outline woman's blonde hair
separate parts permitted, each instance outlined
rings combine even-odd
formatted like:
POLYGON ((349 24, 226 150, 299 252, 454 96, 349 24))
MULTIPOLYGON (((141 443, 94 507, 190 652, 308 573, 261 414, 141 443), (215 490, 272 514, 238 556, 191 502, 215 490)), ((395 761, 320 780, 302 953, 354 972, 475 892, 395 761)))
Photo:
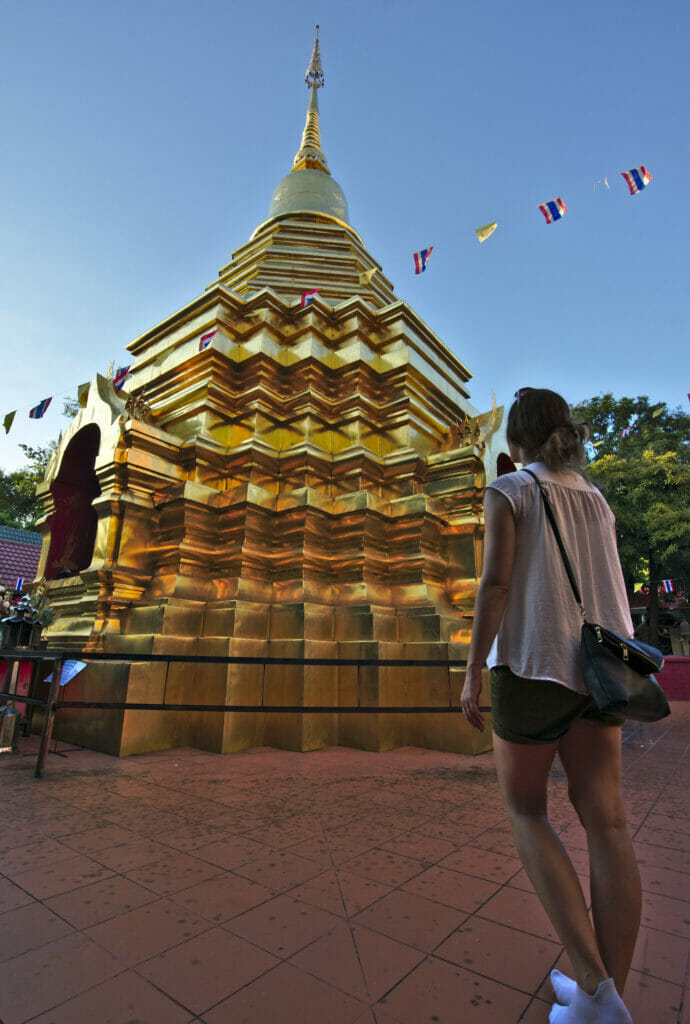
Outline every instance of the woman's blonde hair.
POLYGON ((584 442, 589 436, 587 425, 573 422, 568 405, 560 395, 548 389, 523 388, 516 393, 516 399, 509 411, 506 431, 508 439, 512 444, 522 448, 532 461, 542 461, 553 471, 582 466, 585 460, 584 442))

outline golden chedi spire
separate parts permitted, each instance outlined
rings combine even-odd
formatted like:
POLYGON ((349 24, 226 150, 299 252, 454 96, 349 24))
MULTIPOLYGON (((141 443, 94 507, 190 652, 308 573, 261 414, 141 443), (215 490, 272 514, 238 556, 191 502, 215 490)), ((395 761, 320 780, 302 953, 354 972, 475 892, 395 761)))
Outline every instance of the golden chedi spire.
POLYGON ((305 79, 310 92, 306 121, 300 147, 294 159, 291 172, 280 181, 274 192, 269 213, 269 219, 303 213, 321 214, 334 219, 341 223, 349 224, 349 213, 346 199, 338 183, 331 177, 326 158, 321 148, 319 113, 317 90, 324 85, 325 80, 322 68, 317 25, 315 42, 305 79))
POLYGON ((306 73, 305 80, 311 91, 306 120, 300 148, 294 159, 292 170, 313 169, 330 174, 325 156, 321 149, 320 127, 317 90, 325 84, 325 79, 321 63, 318 36, 319 27, 317 24, 315 42, 310 63, 306 73))

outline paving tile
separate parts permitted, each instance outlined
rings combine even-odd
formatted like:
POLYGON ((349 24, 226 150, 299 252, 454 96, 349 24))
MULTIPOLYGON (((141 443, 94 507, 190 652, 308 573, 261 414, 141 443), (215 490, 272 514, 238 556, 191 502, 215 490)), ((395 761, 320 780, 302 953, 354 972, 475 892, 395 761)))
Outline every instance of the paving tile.
POLYGON ((167 855, 164 859, 153 861, 143 866, 125 872, 126 877, 159 895, 166 896, 189 887, 194 883, 216 876, 222 872, 220 868, 190 855, 169 850, 167 855))
POLYGON ((499 886, 495 883, 456 871, 434 866, 411 880, 402 887, 404 892, 410 892, 453 908, 470 913, 474 912, 497 892, 499 886))
POLYGON ((0 914, 4 913, 15 908, 29 904, 33 902, 33 897, 31 896, 18 886, 6 878, 0 878, 0 914))
POLYGON ((648 927, 678 935, 690 939, 690 903, 686 901, 664 896, 651 894, 643 891, 642 898, 642 923, 648 927))
POLYGON ((316 836, 288 848, 288 852, 310 859, 316 860, 324 865, 341 864, 365 853, 370 849, 370 845, 353 840, 346 836, 335 836, 330 834, 325 838, 316 836))
POLYGON ((204 1024, 270 1024, 302 1024, 306 1020, 328 1024, 355 1024, 367 1009, 365 1004, 288 964, 282 964, 204 1014, 204 1024))
MULTIPOLYGON (((690 875, 656 865, 646 864, 640 864, 640 871, 643 890, 652 894, 656 894, 679 899, 690 900, 690 875)), ((688 908, 690 912, 690 903, 688 908)))
POLYGON ((407 945, 427 951, 431 951, 465 921, 467 914, 408 892, 394 891, 382 898, 373 905, 356 916, 353 922, 401 941, 407 945))
POLYGON ((0 961, 4 961, 33 949, 40 947, 73 931, 71 926, 38 902, 34 902, 0 914, 0 961))
POLYGON ((683 984, 690 955, 690 939, 651 929, 643 926, 640 930, 636 944, 632 967, 636 971, 679 985, 683 984))
POLYGON ((346 993, 366 1002, 369 1001, 359 957, 350 928, 346 925, 342 924, 295 954, 290 960, 292 964, 307 973, 346 993))
POLYGON ((320 866, 312 860, 297 856, 284 850, 276 850, 255 860, 251 863, 240 866, 234 869, 236 873, 256 881, 277 892, 283 892, 296 886, 320 873, 320 866))
POLYGON ((420 826, 420 830, 426 834, 440 838, 451 843, 456 847, 461 847, 475 839, 487 829, 484 824, 472 827, 443 820, 427 822, 420 826))
POLYGON ((646 866, 650 867, 655 866, 669 870, 688 874, 688 883, 690 883, 690 845, 680 850, 669 849, 662 846, 635 841, 634 846, 636 856, 641 867, 646 866))
POLYGON ((486 850, 496 853, 500 853, 512 857, 517 858, 517 852, 510 828, 506 826, 502 827, 488 829, 472 840, 473 845, 486 850))
POLYGON ((122 964, 82 933, 72 933, 36 950, 15 957, 11 962, 11 970, 3 970, 0 988, 0 1019, 5 1024, 18 1024, 63 1003, 86 989, 99 984, 122 971, 122 964))
POLYGON ((171 850, 159 842, 145 836, 130 836, 129 840, 109 846, 90 851, 90 856, 95 860, 113 870, 122 873, 150 864, 163 858, 171 856, 171 850))
POLYGON ((389 852, 385 850, 375 849, 363 855, 352 859, 347 862, 348 871, 379 882, 393 886, 398 886, 421 873, 425 866, 421 861, 389 852))
POLYGON ((73 851, 61 842, 51 838, 42 838, 28 845, 15 846, 0 855, 0 872, 11 878, 37 868, 48 867, 58 861, 64 860, 74 856, 73 851))
POLYGON ((74 1024, 81 1021, 91 1024, 146 1024, 190 1024, 192 1017, 189 1011, 178 1005, 133 971, 126 971, 112 979, 96 986, 31 1021, 31 1024, 74 1024))
POLYGON ((151 892, 120 876, 114 875, 101 881, 46 899, 45 905, 77 928, 82 930, 155 900, 156 896, 151 892))
POLYGON ((527 1008, 519 1019, 519 1024, 548 1024, 549 1015, 552 1004, 538 999, 534 999, 527 1008))
POLYGON ((317 818, 309 821, 304 820, 297 822, 272 822, 268 825, 251 831, 246 834, 247 838, 260 843, 271 848, 282 848, 303 842, 308 839, 322 834, 322 828, 317 818))
POLYGON ((276 958, 220 928, 215 928, 191 939, 139 965, 137 971, 158 988, 195 1013, 200 1014, 225 999, 279 963, 276 958))
POLYGON ((168 847, 185 852, 193 851, 200 847, 226 838, 233 833, 225 829, 202 823, 188 823, 173 829, 168 829, 158 832, 155 838, 161 843, 168 847))
POLYGON ((424 953, 405 944, 382 935, 362 926, 354 926, 352 933, 364 975, 366 989, 372 999, 378 999, 387 992, 424 959, 424 953))
POLYGON ((624 1000, 635 1022, 642 1024, 647 1022, 675 1024, 681 1012, 682 990, 680 986, 673 985, 668 982, 631 970, 625 987, 624 1000))
POLYGON ((559 942, 558 938, 536 895, 506 886, 489 899, 477 912, 477 916, 504 924, 515 929, 545 938, 553 942, 559 942))
POLYGON ((271 890, 249 879, 227 872, 170 895, 171 900, 214 923, 221 923, 230 919, 272 899, 275 893, 271 890))
POLYGON ((265 950, 283 958, 288 957, 335 927, 340 922, 338 917, 310 904, 285 895, 280 895, 256 908, 234 918, 223 925, 226 929, 265 950))
POLYGON ((688 835, 683 831, 679 829, 665 829, 657 828, 644 824, 635 834, 635 840, 646 844, 655 845, 679 851, 680 853, 687 852, 689 844, 688 835))
POLYGON ((534 993, 555 964, 561 951, 561 946, 557 943, 522 932, 498 923, 474 916, 469 919, 435 950, 435 955, 467 969, 529 993, 534 993))
POLYGON ((398 837, 379 844, 382 849, 397 854, 413 858, 421 861, 427 866, 438 862, 453 852, 456 848, 455 844, 441 838, 432 836, 417 828, 398 837))
POLYGON ((134 833, 117 825, 111 824, 104 824, 93 828, 73 833, 62 838, 62 842, 68 847, 77 852, 89 855, 98 850, 113 846, 119 843, 126 843, 136 838, 134 833))
POLYGON ((440 867, 452 870, 498 883, 503 883, 514 877, 521 869, 521 863, 518 858, 488 851, 472 845, 468 844, 452 852, 439 862, 440 867))
POLYGON ((14 874, 13 879, 19 886, 38 899, 45 899, 112 876, 113 872, 109 869, 89 858, 78 853, 66 859, 14 874))
POLYGON ((428 958, 389 993, 380 1004, 382 1010, 404 1024, 425 1024, 432 1021, 436 1024, 455 1024, 459 1021, 477 1024, 515 1024, 529 1003, 530 997, 506 986, 435 958, 428 958))
POLYGON ((230 836, 216 842, 195 848, 194 856, 224 869, 230 870, 243 864, 255 862, 258 858, 266 855, 267 851, 266 846, 245 837, 237 836, 230 836))
POLYGON ((210 928, 208 921, 166 899, 160 899, 89 928, 85 933, 100 945, 121 959, 124 964, 133 966, 210 928))

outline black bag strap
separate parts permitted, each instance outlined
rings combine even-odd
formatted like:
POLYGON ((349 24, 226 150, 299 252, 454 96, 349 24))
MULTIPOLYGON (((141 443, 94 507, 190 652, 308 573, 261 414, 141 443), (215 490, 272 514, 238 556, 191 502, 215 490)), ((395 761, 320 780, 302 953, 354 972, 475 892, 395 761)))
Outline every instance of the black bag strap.
POLYGON ((527 468, 523 468, 523 471, 529 474, 536 482, 540 492, 543 501, 546 514, 554 534, 566 571, 572 590, 579 607, 583 619, 586 619, 586 613, 583 605, 579 588, 575 579, 574 573, 559 531, 553 511, 547 495, 537 475, 527 468))

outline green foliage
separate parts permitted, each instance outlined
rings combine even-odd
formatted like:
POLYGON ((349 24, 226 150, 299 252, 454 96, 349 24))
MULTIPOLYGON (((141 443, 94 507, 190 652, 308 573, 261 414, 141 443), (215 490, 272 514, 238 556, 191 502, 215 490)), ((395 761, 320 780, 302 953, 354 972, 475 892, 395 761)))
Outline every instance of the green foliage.
POLYGON ((23 468, 7 474, 0 468, 0 525, 22 529, 33 529, 42 513, 42 508, 35 496, 36 487, 44 478, 48 463, 56 448, 56 442, 44 447, 34 447, 24 444, 20 445, 28 462, 23 468))
POLYGON ((615 514, 620 557, 626 582, 631 585, 635 582, 651 583, 650 622, 656 628, 657 583, 662 579, 689 576, 690 561, 690 417, 680 410, 668 410, 665 406, 655 417, 651 414, 660 408, 651 404, 646 396, 616 399, 612 394, 604 394, 581 403, 573 409, 574 419, 590 423, 592 446, 589 450, 588 476, 601 490, 615 514), (621 438, 621 431, 629 425, 633 429, 621 438))

